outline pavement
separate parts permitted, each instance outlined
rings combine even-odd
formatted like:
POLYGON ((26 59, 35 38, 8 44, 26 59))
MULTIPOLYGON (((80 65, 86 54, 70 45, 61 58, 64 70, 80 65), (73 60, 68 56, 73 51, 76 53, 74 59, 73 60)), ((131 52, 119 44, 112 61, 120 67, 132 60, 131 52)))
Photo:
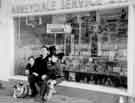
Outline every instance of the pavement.
MULTIPOLYGON (((73 88, 63 87, 57 87, 56 89, 57 93, 54 95, 53 96, 48 102, 49 103, 117 103, 117 101, 118 97, 114 95, 102 93, 90 91, 73 88)), ((24 98, 16 99, 11 96, 11 92, 12 90, 10 87, 9 89, 10 85, 11 84, 5 83, 2 82, 2 86, 3 85, 0 89, 0 103, 40 103, 40 101, 35 98, 24 98)))

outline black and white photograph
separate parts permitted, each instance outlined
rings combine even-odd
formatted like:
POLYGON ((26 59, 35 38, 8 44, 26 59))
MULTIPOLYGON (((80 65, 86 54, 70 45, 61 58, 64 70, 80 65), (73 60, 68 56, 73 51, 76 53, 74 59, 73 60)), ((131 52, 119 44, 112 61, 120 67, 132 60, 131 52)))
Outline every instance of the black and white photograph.
POLYGON ((135 103, 135 31, 135 0, 0 0, 0 69, 0 103, 135 103))

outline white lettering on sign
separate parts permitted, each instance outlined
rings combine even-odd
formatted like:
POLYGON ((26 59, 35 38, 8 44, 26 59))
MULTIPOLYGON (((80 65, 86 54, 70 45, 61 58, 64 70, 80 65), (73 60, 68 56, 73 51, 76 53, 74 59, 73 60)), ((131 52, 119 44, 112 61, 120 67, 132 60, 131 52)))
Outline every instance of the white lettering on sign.
POLYGON ((59 9, 63 10, 67 9, 67 10, 69 9, 78 8, 82 9, 80 8, 85 8, 97 5, 101 5, 113 3, 126 2, 128 2, 128 0, 42 0, 42 1, 40 0, 38 3, 37 1, 32 3, 33 2, 28 3, 28 1, 24 3, 23 2, 19 3, 13 3, 12 8, 12 13, 16 14, 17 12, 17 14, 20 13, 38 13, 48 11, 52 11, 61 10, 59 9))
POLYGON ((64 5, 63 3, 64 7, 64 9, 68 9, 72 8, 72 4, 73 6, 72 1, 73 0, 62 0, 64 1, 64 5))
POLYGON ((58 5, 56 0, 50 0, 47 2, 48 10, 55 10, 59 7, 57 7, 58 5))

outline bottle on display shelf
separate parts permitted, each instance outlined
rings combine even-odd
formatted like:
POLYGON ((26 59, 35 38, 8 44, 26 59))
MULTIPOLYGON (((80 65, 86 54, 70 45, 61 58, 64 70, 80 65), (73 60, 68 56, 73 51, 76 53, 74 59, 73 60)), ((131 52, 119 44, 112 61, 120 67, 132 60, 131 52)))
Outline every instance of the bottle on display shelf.
POLYGON ((75 80, 76 82, 80 82, 80 73, 77 72, 76 75, 75 80))
POLYGON ((96 84, 101 84, 101 80, 99 79, 97 79, 96 84))
POLYGON ((107 77, 106 81, 105 82, 105 86, 113 86, 113 83, 110 77, 107 77))
POLYGON ((86 76, 84 79, 84 83, 87 83, 88 82, 88 78, 86 76))
POLYGON ((121 12, 121 16, 119 17, 123 20, 126 19, 127 15, 127 13, 125 9, 122 9, 121 12))
POLYGON ((101 84, 104 85, 105 85, 106 78, 104 78, 106 77, 102 78, 101 84))
POLYGON ((69 80, 69 72, 68 71, 64 71, 64 76, 67 81, 69 80))
POLYGON ((75 81, 75 77, 76 79, 75 74, 75 73, 70 72, 69 75, 69 81, 75 81))
POLYGON ((97 68, 98 64, 96 60, 94 60, 93 63, 93 68, 94 72, 97 72, 97 68))
POLYGON ((94 76, 92 74, 90 77, 89 84, 95 84, 94 76))
POLYGON ((92 41, 91 44, 91 57, 96 57, 98 53, 98 39, 96 33, 92 35, 91 40, 92 41))
POLYGON ((122 66, 120 70, 120 75, 123 76, 124 76, 124 72, 122 66))

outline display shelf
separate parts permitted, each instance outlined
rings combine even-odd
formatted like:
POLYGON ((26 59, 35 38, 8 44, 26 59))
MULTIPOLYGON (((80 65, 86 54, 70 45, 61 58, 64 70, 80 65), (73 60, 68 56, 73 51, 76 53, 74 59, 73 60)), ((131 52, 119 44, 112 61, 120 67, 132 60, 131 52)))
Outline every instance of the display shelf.
POLYGON ((110 76, 119 77, 123 77, 127 78, 127 76, 123 75, 118 75, 120 74, 113 72, 111 73, 107 72, 109 73, 105 72, 107 73, 103 72, 92 72, 86 71, 87 72, 83 71, 75 70, 77 71, 68 70, 64 70, 64 72, 67 72, 80 73, 94 75, 99 75, 110 76))
POLYGON ((67 81, 79 82, 83 82, 82 83, 90 85, 92 83, 90 82, 94 82, 92 84, 104 86, 108 87, 123 88, 127 89, 127 77, 123 75, 119 75, 119 74, 112 72, 114 73, 110 73, 96 72, 90 72, 74 71, 70 71, 66 70, 68 71, 64 71, 65 77, 67 81))
POLYGON ((64 81, 60 84, 58 85, 61 86, 70 87, 74 88, 83 89, 87 90, 100 92, 105 93, 114 94, 118 95, 129 96, 128 91, 124 89, 119 89, 108 87, 103 86, 99 85, 90 84, 90 85, 82 83, 78 83, 66 81, 64 81))
POLYGON ((110 58, 101 56, 97 57, 77 56, 76 57, 72 56, 73 57, 66 57, 68 62, 66 63, 67 65, 65 69, 64 67, 64 72, 66 80, 70 81, 79 82, 83 82, 89 84, 87 83, 91 82, 91 76, 94 77, 95 81, 94 79, 95 84, 94 82, 95 85, 99 84, 102 85, 109 87, 108 86, 119 88, 122 88, 120 87, 127 89, 127 65, 126 61, 116 60, 110 60, 108 59, 110 58), (96 62, 93 62, 94 61, 96 62))

